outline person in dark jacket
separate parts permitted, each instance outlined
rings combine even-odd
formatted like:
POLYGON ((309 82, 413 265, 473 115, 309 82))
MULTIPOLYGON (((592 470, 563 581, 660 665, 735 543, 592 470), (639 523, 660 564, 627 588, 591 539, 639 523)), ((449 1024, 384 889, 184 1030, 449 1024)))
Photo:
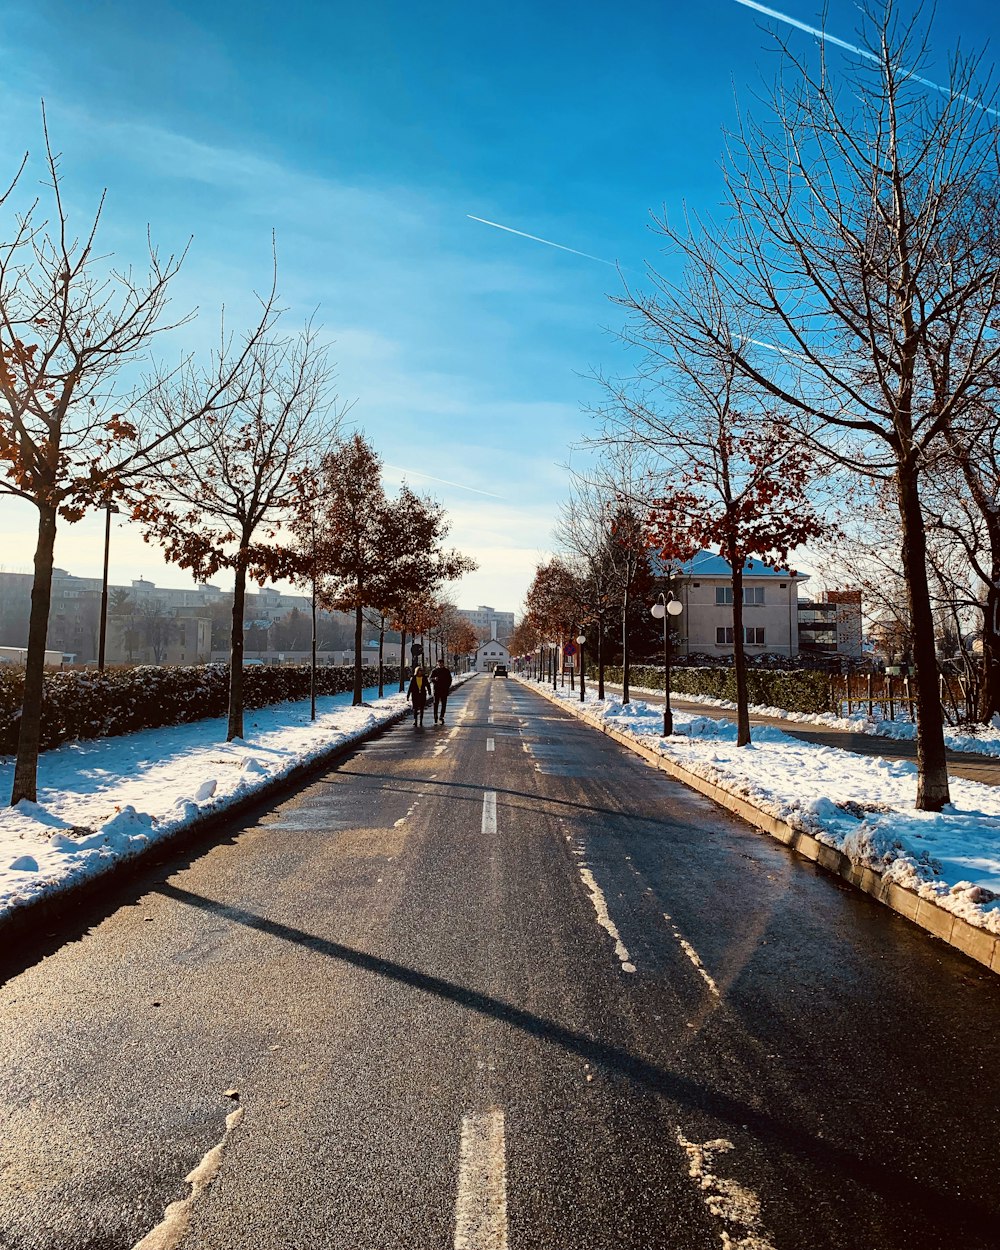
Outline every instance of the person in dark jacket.
POLYGON ((448 694, 452 685, 452 675, 442 658, 431 672, 429 678, 432 690, 434 722, 444 722, 448 694))
POLYGON ((421 667, 417 666, 414 670, 407 692, 407 700, 412 702, 414 726, 422 725, 424 712, 429 696, 429 683, 421 667))

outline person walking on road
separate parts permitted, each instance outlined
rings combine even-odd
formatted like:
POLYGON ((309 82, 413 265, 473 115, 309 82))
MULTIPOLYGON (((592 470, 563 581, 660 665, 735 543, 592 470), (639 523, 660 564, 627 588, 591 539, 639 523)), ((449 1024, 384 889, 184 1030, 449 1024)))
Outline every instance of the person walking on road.
POLYGON ((414 670, 407 692, 407 700, 412 702, 413 719, 415 728, 423 723, 423 715, 428 700, 429 684, 423 672, 422 667, 418 665, 414 670))
POLYGON ((432 689, 434 722, 444 722, 448 694, 452 685, 452 674, 442 658, 431 672, 429 678, 432 689))

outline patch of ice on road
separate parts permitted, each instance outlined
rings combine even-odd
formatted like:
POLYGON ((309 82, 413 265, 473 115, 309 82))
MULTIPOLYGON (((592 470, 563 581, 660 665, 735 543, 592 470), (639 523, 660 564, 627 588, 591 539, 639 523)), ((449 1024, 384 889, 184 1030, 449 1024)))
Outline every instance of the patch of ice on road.
POLYGON ((727 1229, 720 1233, 723 1246, 730 1250, 774 1250, 761 1220, 761 1204, 756 1194, 733 1180, 716 1175, 712 1170, 716 1156, 733 1150, 733 1143, 724 1139, 717 1139, 702 1143, 689 1142, 678 1127, 676 1135, 678 1143, 687 1155, 690 1177, 697 1182, 704 1203, 714 1217, 732 1226, 732 1233, 727 1229))

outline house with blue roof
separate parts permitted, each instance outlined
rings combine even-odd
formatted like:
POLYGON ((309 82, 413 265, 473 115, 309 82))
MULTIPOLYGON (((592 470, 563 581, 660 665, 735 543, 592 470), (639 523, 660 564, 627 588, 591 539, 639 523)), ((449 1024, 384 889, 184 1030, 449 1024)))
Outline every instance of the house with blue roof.
MULTIPOLYGON (((653 570, 681 602, 683 610, 679 616, 672 618, 675 655, 702 654, 720 659, 733 654, 732 581, 731 565, 720 555, 703 549, 690 559, 669 571, 653 556, 653 570)), ((744 641, 748 656, 771 654, 793 656, 799 653, 798 616, 798 583, 808 580, 807 575, 774 567, 756 559, 747 562, 743 569, 744 641)))

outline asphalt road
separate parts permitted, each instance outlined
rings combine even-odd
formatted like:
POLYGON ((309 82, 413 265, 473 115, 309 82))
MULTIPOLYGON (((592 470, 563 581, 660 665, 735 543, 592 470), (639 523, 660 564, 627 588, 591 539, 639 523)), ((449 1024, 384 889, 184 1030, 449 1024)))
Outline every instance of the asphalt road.
POLYGON ((0 988, 0 1247, 9 1250, 440 1250, 719 1250, 994 1248, 1000 1243, 997 1107, 1000 1102, 1000 980, 734 819, 515 682, 477 678, 454 693, 446 726, 399 724, 314 781, 235 826, 199 854, 157 866, 93 913, 87 926, 23 957, 0 988))

